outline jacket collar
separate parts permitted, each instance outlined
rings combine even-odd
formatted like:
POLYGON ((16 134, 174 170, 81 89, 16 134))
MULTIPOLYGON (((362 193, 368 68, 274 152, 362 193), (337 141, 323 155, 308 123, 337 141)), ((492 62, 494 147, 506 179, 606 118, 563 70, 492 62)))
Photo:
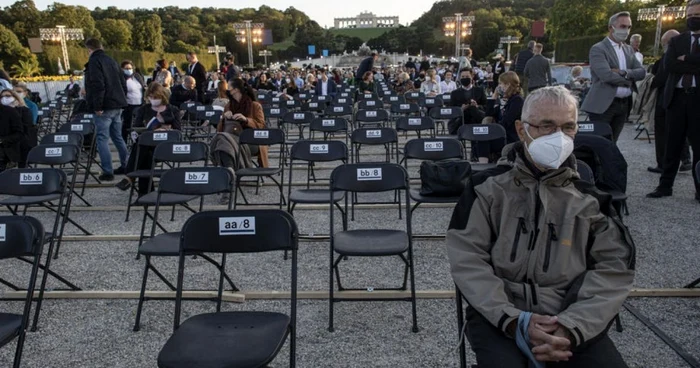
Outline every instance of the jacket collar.
POLYGON ((580 178, 577 171, 576 157, 572 153, 558 169, 545 172, 540 172, 527 158, 525 152, 525 145, 521 142, 515 142, 504 147, 502 151, 502 156, 497 165, 506 165, 514 168, 513 174, 517 180, 521 182, 530 181, 538 181, 545 185, 554 186, 563 186, 572 181, 580 178))

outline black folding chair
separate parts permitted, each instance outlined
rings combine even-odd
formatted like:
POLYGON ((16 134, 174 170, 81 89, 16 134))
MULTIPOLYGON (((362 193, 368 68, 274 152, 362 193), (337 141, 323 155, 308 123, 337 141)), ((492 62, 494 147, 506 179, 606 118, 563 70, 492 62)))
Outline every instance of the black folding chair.
POLYGON ((371 125, 375 126, 380 127, 386 126, 390 121, 390 117, 388 112, 382 108, 378 109, 370 110, 363 110, 361 109, 356 112, 353 123, 355 129, 355 123, 357 128, 362 128, 367 125, 371 125))
POLYGON ((438 108, 443 106, 443 101, 441 96, 435 96, 433 97, 425 97, 425 99, 421 100, 420 101, 420 107, 424 109, 425 111, 429 111, 429 110, 437 107, 438 108))
POLYGON ((386 162, 391 162, 393 154, 391 153, 396 152, 396 163, 399 159, 398 140, 398 134, 396 130, 392 128, 380 127, 378 128, 362 128, 353 130, 351 134, 351 139, 353 158, 353 162, 358 163, 360 162, 360 150, 363 145, 383 145, 385 148, 385 158, 386 162))
POLYGON ((357 96, 357 100, 358 102, 363 100, 378 99, 378 95, 377 94, 373 92, 374 93, 358 93, 357 96))
POLYGON ((63 125, 58 129, 57 133, 77 133, 83 135, 83 144, 81 147, 81 153, 82 159, 79 161, 80 167, 84 172, 83 178, 77 183, 81 184, 81 190, 80 195, 83 196, 85 191, 88 178, 91 177, 99 183, 101 183, 96 173, 92 173, 91 169, 95 162, 95 157, 97 153, 96 144, 96 128, 94 123, 94 119, 90 122, 80 122, 80 120, 89 120, 87 119, 81 119, 76 122, 74 121, 63 125))
POLYGON ((447 106, 444 107, 435 107, 428 110, 428 116, 434 119, 437 127, 438 126, 442 128, 440 130, 441 134, 445 134, 445 128, 449 121, 453 119, 460 119, 460 121, 463 121, 463 111, 461 107, 447 106))
POLYGON ((343 134, 346 146, 347 146, 349 136, 348 123, 346 119, 338 117, 332 118, 324 117, 326 118, 315 118, 310 125, 310 137, 313 141, 315 138, 315 132, 321 132, 323 135, 323 140, 327 140, 337 134, 343 134))
MULTIPOLYGON (((153 273, 174 292, 177 288, 161 274, 152 262, 151 257, 174 257, 179 256, 181 232, 166 232, 156 235, 156 227, 161 205, 185 204, 196 198, 201 198, 198 212, 202 212, 204 196, 216 194, 229 194, 228 208, 231 209, 231 198, 234 182, 234 174, 230 169, 221 167, 188 167, 186 168, 175 168, 167 171, 162 175, 162 179, 157 192, 153 217, 153 222, 148 240, 139 246, 138 254, 145 256, 145 266, 134 328, 134 332, 140 330, 140 321, 144 300, 174 300, 169 297, 146 297, 145 293, 149 271, 153 273)), ((228 282, 234 292, 239 290, 223 269, 227 257, 223 254, 221 264, 205 254, 197 255, 214 265, 220 272, 220 277, 228 282)), ((216 311, 220 311, 221 301, 220 297, 211 299, 218 302, 216 311)), ((164 145, 157 147, 161 149, 164 145)))
POLYGON ((418 104, 414 103, 406 102, 408 103, 395 103, 391 105, 390 110, 392 119, 396 119, 402 116, 420 116, 420 108, 418 104))
MULTIPOLYGON (((342 97, 343 93, 337 95, 335 99, 332 103, 332 105, 348 105, 352 106, 354 102, 352 98, 353 97, 348 96, 342 97)), ((346 93, 345 95, 350 95, 346 93)))
MULTIPOLYGON (((693 288, 700 284, 700 278, 695 279, 695 280, 684 286, 684 288, 693 288)), ((700 180, 700 162, 698 162, 695 167, 694 170, 695 170, 696 178, 695 180, 700 180)))
MULTIPOLYGON (((30 261, 32 265, 26 295, 22 314, 0 313, 0 347, 5 346, 16 338, 18 339, 13 364, 13 368, 19 368, 29 320, 38 272, 40 264, 45 233, 42 225, 36 218, 21 216, 0 216, 0 260, 19 258, 27 259, 34 258, 30 261)), ((10 287, 15 290, 21 290, 20 287, 0 278, 0 283, 10 287)))
MULTIPOLYGON (((32 205, 40 205, 56 213, 51 233, 46 233, 43 242, 49 244, 45 265, 38 265, 43 271, 41 284, 32 326, 32 331, 36 331, 42 304, 44 291, 48 275, 50 275, 73 291, 80 291, 78 287, 50 269, 54 246, 59 241, 61 236, 60 229, 66 197, 68 196, 68 182, 65 172, 59 169, 52 168, 28 169, 9 169, 0 173, 0 195, 10 196, 0 200, 0 205, 6 206, 12 215, 18 216, 18 206, 24 206, 22 216, 26 216, 27 208, 32 205), (55 208, 49 205, 53 201, 59 201, 55 208)), ((25 262, 32 263, 25 258, 21 257, 19 259, 25 262)))
POLYGON ((408 103, 413 103, 417 104, 422 100, 426 98, 425 93, 421 92, 417 92, 413 91, 415 92, 408 92, 403 95, 408 103))
POLYGON ((383 101, 378 99, 363 99, 358 102, 358 107, 357 105, 358 110, 376 110, 383 109, 384 107, 383 101))
MULTIPOLYGON (((161 143, 166 142, 178 142, 182 141, 182 133, 175 130, 169 131, 147 131, 141 134, 138 139, 135 155, 136 155, 135 161, 138 165, 141 155, 145 155, 161 143)), ((125 175, 132 180, 127 206, 127 212, 125 221, 129 221, 133 198, 134 193, 137 189, 139 179, 146 179, 151 178, 150 183, 152 182, 152 177, 158 177, 162 174, 163 170, 155 170, 155 168, 145 169, 137 169, 125 175)), ((133 148, 131 154, 134 154, 133 148)))
POLYGON ((406 100, 404 96, 394 95, 396 94, 392 94, 390 95, 385 95, 382 99, 384 103, 385 106, 391 106, 392 104, 399 103, 406 103, 406 100))
POLYGON ((297 126, 299 134, 298 139, 303 141, 304 137, 304 128, 309 125, 315 116, 312 112, 308 111, 301 112, 288 112, 283 116, 281 121, 284 125, 284 129, 289 135, 289 130, 286 125, 292 125, 297 126))
MULTIPOLYGON (((463 124, 458 131, 458 139, 462 142, 465 152, 465 157, 467 157, 466 144, 465 142, 468 141, 472 143, 477 142, 488 142, 502 140, 505 145, 506 133, 505 128, 499 124, 463 124)), ((495 167, 495 163, 482 164, 478 163, 472 163, 472 171, 483 171, 495 167)))
POLYGON ((612 127, 607 123, 587 121, 582 122, 578 122, 578 133, 583 134, 591 134, 601 136, 611 141, 613 140, 613 134, 612 127))
MULTIPOLYGON (((41 146, 52 145, 59 145, 74 146, 78 148, 78 160, 75 164, 74 170, 79 171, 80 165, 80 151, 83 144, 83 135, 78 133, 52 133, 46 135, 41 138, 40 143, 41 146)), ((71 187, 73 195, 77 196, 86 206, 91 207, 91 204, 75 190, 76 181, 71 187)), ((71 172, 67 172, 67 175, 71 176, 71 172)))
POLYGON ((283 168, 286 160, 285 135, 283 131, 279 129, 244 129, 239 138, 240 144, 246 144, 256 146, 265 146, 280 145, 280 150, 278 163, 278 167, 262 168, 264 167, 243 168, 236 171, 236 189, 234 196, 234 207, 240 204, 237 201, 239 191, 243 199, 245 205, 263 205, 269 203, 250 203, 247 199, 240 185, 242 179, 246 177, 254 177, 256 180, 256 195, 259 194, 259 182, 261 178, 268 177, 276 184, 280 193, 279 209, 286 203, 283 192, 284 172, 283 168), (282 176, 278 182, 274 177, 278 175, 282 176))
MULTIPOLYGON (((175 307, 174 332, 159 353, 158 367, 165 368, 218 367, 267 367, 275 358, 289 337, 289 366, 293 368, 296 364, 297 257, 298 241, 298 228, 292 216, 280 210, 237 210, 198 213, 190 218, 183 226, 180 245, 177 292, 175 307), (210 313, 193 316, 180 325, 185 260, 187 256, 205 253, 240 254, 261 253, 271 251, 292 251, 291 267, 290 314, 267 312, 238 311, 210 313)), ((220 297, 222 293, 222 283, 220 279, 218 291, 220 297)))
POLYGON ((431 137, 435 137, 435 124, 432 118, 424 116, 414 117, 410 117, 402 116, 396 120, 395 126, 398 133, 403 131, 406 134, 411 131, 416 133, 419 139, 422 131, 427 131, 431 137))
MULTIPOLYGON (((403 300, 412 302, 413 332, 418 332, 416 309, 414 268, 412 241, 410 202, 408 191, 410 190, 408 174, 401 165, 390 163, 343 164, 332 171, 331 175, 329 200, 335 191, 341 191, 355 193, 377 193, 393 191, 404 191, 406 210, 406 231, 391 228, 379 229, 346 230, 339 232, 335 232, 333 203, 329 204, 330 212, 330 240, 331 254, 330 258, 329 309, 329 331, 334 331, 334 303, 344 301, 390 301, 403 300), (379 289, 368 288, 360 289, 352 289, 343 287, 340 278, 339 263, 346 257, 393 257, 398 255, 405 264, 403 282, 402 286, 397 288, 379 289), (339 291, 350 290, 406 290, 409 274, 410 276, 410 298, 339 298, 334 295, 335 281, 339 291)), ((344 209, 347 214, 347 201, 344 209)))
POLYGON ((272 127, 272 119, 276 119, 278 129, 281 128, 281 120, 284 115, 288 113, 288 109, 285 107, 270 107, 266 106, 264 109, 265 120, 268 127, 272 127))
POLYGON ((324 117, 330 118, 341 117, 352 119, 353 115, 353 107, 349 104, 334 104, 325 108, 324 117))
POLYGON ((288 111, 293 111, 298 110, 300 109, 302 104, 300 100, 294 99, 290 99, 292 100, 287 100, 282 104, 281 105, 287 108, 288 111))

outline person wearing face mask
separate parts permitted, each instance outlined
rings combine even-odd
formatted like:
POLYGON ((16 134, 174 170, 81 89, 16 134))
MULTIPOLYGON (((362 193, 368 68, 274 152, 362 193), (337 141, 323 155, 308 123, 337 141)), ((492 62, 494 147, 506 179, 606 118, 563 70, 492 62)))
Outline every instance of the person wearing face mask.
POLYGON ((294 80, 290 78, 286 78, 285 82, 285 86, 283 88, 281 97, 286 99, 287 100, 291 100, 299 93, 299 89, 296 84, 294 80))
POLYGON ((24 131, 22 124, 22 117, 17 109, 12 106, 14 98, 3 92, 11 90, 7 89, 2 92, 4 97, 0 98, 0 172, 17 165, 21 160, 20 142, 22 139, 24 131))
POLYGON ((316 92, 317 90, 317 95, 328 96, 334 98, 336 94, 337 90, 337 86, 333 80, 328 78, 327 71, 323 70, 321 73, 319 78, 316 82, 315 87, 316 92))
MULTIPOLYGON (((145 128, 151 131, 180 130, 181 126, 181 118, 179 108, 169 103, 168 95, 164 87, 157 83, 152 83, 148 88, 146 92, 146 104, 136 109, 134 116, 133 125, 134 128, 145 128)), ((127 174, 136 170, 152 169, 152 162, 153 148, 141 147, 138 156, 138 163, 136 160, 136 150, 138 146, 138 137, 136 137, 131 149, 132 151, 128 158, 124 173, 127 174)), ((137 191, 140 196, 147 194, 150 184, 149 178, 139 178, 138 182, 137 191)), ((126 177, 119 182, 115 186, 124 191, 130 188, 133 183, 133 178, 126 177)))
POLYGON ((438 82, 435 69, 428 69, 426 79, 421 85, 420 91, 424 93, 428 97, 434 97, 442 93, 439 82, 438 82))
POLYGON ((470 343, 479 366, 519 368, 549 365, 556 362, 557 367, 590 367, 627 368, 626 364, 606 332, 632 289, 635 272, 635 249, 628 230, 611 212, 604 199, 598 200, 600 193, 593 184, 580 180, 573 151, 578 119, 577 99, 563 87, 544 87, 528 95, 517 128, 520 141, 506 146, 498 167, 472 175, 453 213, 446 237, 447 252, 454 282, 467 301, 466 322, 470 343))
MULTIPOLYGON (((700 0, 692 0, 687 3, 686 12, 688 31, 673 38, 669 42, 663 64, 669 75, 664 90, 664 98, 663 105, 666 109, 666 123, 667 131, 665 155, 663 165, 663 171, 657 188, 646 196, 650 198, 671 197, 676 176, 681 160, 684 141, 688 140, 693 151, 692 164, 694 169, 700 160, 700 125, 698 125, 700 114, 700 0)), ((695 200, 700 202, 700 179, 697 175, 696 170, 692 170, 695 187, 695 200)))
POLYGON ((486 116, 490 117, 504 127, 506 131, 506 143, 508 144, 520 141, 516 129, 516 121, 520 121, 524 101, 522 94, 522 90, 519 78, 515 72, 510 71, 500 75, 499 80, 499 86, 498 90, 503 92, 503 99, 499 98, 495 99, 494 107, 487 112, 486 116))
POLYGON ((19 82, 12 88, 15 92, 24 102, 27 107, 31 112, 32 116, 32 121, 33 125, 37 125, 38 115, 38 108, 37 104, 32 101, 29 97, 30 93, 25 82, 19 82))
POLYGON ((11 89, 7 89, 0 91, 0 104, 14 108, 20 114, 22 129, 22 134, 19 143, 20 158, 17 162, 19 168, 23 168, 26 167, 26 162, 29 150, 37 145, 37 132, 34 125, 31 112, 25 104, 23 99, 11 89))
POLYGON ((620 12, 610 17, 608 24, 609 34, 605 39, 591 47, 589 55, 592 85, 581 107, 582 110, 587 112, 591 121, 607 123, 613 128, 613 141, 617 141, 625 123, 628 119, 629 98, 637 88, 635 82, 643 80, 647 72, 634 55, 634 50, 624 42, 629 35, 632 26, 630 12, 620 12))
POLYGON ((121 64, 124 78, 126 82, 126 95, 127 105, 124 109, 122 115, 122 136, 125 141, 128 140, 129 132, 131 131, 134 111, 143 104, 143 97, 146 86, 142 76, 139 74, 134 73, 134 68, 133 63, 129 60, 124 60, 121 64))
POLYGON ((456 89, 456 84, 453 80, 453 73, 450 71, 446 71, 444 75, 444 80, 440 83, 440 87, 441 93, 445 94, 450 93, 456 89))
POLYGON ((483 88, 475 86, 472 77, 472 72, 470 68, 465 68, 460 71, 460 87, 450 93, 450 105, 463 108, 464 119, 457 118, 453 119, 448 122, 448 128, 449 134, 456 134, 460 126, 464 124, 480 124, 485 116, 485 106, 487 102, 487 98, 483 88))

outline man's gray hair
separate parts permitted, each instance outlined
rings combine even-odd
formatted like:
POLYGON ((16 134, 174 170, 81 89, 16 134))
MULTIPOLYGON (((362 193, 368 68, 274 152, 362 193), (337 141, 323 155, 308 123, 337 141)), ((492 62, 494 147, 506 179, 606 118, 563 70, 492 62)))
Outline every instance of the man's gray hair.
POLYGON ((539 110, 545 110, 550 106, 554 105, 571 107, 576 112, 576 121, 578 118, 578 100, 565 88, 561 86, 555 86, 553 87, 546 87, 538 89, 530 93, 525 100, 521 115, 522 121, 526 122, 530 122, 532 116, 539 110))
POLYGON ((536 43, 536 41, 532 40, 528 42, 528 47, 529 49, 533 49, 535 47, 536 43))
POLYGON ((609 19, 608 27, 613 26, 615 26, 614 25, 620 17, 631 17, 631 16, 630 12, 626 11, 625 11, 614 14, 609 19))
POLYGON ((634 34, 630 37, 630 41, 632 41, 636 40, 640 41, 642 40, 642 36, 639 34, 634 34))

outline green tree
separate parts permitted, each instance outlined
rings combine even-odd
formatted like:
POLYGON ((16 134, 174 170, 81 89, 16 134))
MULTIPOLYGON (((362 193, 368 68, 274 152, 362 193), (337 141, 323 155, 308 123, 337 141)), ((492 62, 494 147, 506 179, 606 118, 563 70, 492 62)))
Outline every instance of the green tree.
POLYGON ((12 66, 19 63, 20 60, 27 61, 31 60, 36 61, 36 56, 30 52, 27 48, 23 47, 14 33, 4 25, 0 24, 0 61, 6 66, 12 66))
POLYGON ((162 22, 160 17, 156 14, 152 14, 150 15, 136 20, 132 32, 132 43, 133 49, 157 52, 163 52, 162 22))
POLYGON ((130 48, 132 35, 131 25, 128 21, 121 19, 113 19, 109 18, 107 19, 96 21, 97 28, 101 31, 103 42, 106 48, 117 50, 126 50, 130 48))
POLYGON ((295 35, 294 42, 298 47, 305 48, 309 45, 315 45, 317 49, 321 50, 320 49, 326 41, 324 38, 324 30, 319 26, 317 22, 313 21, 309 21, 297 29, 295 35))
POLYGON ((11 69, 14 76, 19 78, 30 77, 40 74, 42 70, 37 59, 35 58, 31 58, 26 60, 19 60, 17 64, 13 65, 11 69))
POLYGON ((0 18, 0 22, 10 28, 24 46, 28 46, 27 38, 34 37, 38 37, 38 29, 37 24, 41 24, 42 13, 37 9, 33 0, 20 0, 5 8, 0 18))
POLYGON ((72 6, 59 3, 54 3, 48 7, 48 15, 42 18, 44 27, 54 27, 57 25, 64 25, 69 28, 82 28, 85 38, 101 38, 101 34, 96 27, 95 21, 90 11, 85 6, 72 6))
POLYGON ((610 10, 616 0, 593 0, 583 1, 555 0, 554 4, 549 13, 550 25, 552 29, 552 41, 589 35, 593 35, 605 33, 608 19, 611 15, 610 10))

